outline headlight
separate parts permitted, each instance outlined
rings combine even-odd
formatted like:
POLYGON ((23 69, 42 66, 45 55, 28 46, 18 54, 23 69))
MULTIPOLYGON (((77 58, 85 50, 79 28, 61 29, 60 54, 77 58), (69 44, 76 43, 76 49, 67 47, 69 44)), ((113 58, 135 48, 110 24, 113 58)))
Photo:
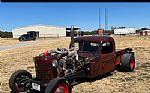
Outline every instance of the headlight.
POLYGON ((52 62, 52 66, 55 67, 59 66, 58 65, 58 64, 57 60, 53 60, 52 62))
POLYGON ((90 59, 89 58, 85 58, 85 62, 88 63, 90 63, 90 59))

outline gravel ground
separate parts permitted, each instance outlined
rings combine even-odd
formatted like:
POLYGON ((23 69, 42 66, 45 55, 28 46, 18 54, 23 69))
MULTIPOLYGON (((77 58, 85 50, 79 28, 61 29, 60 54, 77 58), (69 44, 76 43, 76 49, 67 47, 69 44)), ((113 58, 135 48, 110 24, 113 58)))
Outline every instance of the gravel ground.
POLYGON ((15 49, 16 48, 26 46, 31 46, 38 43, 39 42, 34 41, 36 42, 25 42, 17 44, 9 45, 4 45, 0 46, 0 51, 5 50, 15 49))
POLYGON ((14 40, 12 40, 12 42, 10 42, 11 40, 10 39, 9 40, 3 40, 3 43, 5 43, 5 41, 8 43, 7 45, 4 44, 4 45, 2 44, 2 45, 0 45, 0 51, 3 51, 3 50, 11 50, 11 49, 19 48, 19 47, 32 46, 36 44, 45 43, 45 42, 50 42, 50 40, 53 40, 53 39, 41 40, 41 39, 40 40, 38 39, 36 41, 21 41, 21 42, 16 42, 16 41, 18 41, 18 40, 15 40, 15 42, 14 43, 16 43, 16 44, 12 44, 14 40), (42 42, 41 41, 42 41, 42 42), (10 44, 10 45, 9 45, 10 44))
MULTIPOLYGON (((116 70, 109 75, 103 78, 99 77, 92 80, 87 80, 73 87, 73 93, 150 93, 150 56, 149 58, 150 52, 150 37, 124 37, 118 38, 120 37, 114 37, 116 44, 117 49, 123 49, 127 47, 131 47, 135 53, 136 65, 135 70, 132 72, 126 72, 128 73, 120 72, 116 71, 116 70)), ((8 81, 10 77, 13 72, 19 69, 24 69, 32 73, 33 77, 35 76, 34 65, 35 64, 31 61, 33 60, 32 58, 47 50, 54 49, 58 47, 64 47, 68 48, 69 43, 69 39, 61 38, 63 39, 59 39, 48 41, 50 42, 45 42, 41 41, 41 43, 35 44, 32 46, 24 46, 13 49, 2 51, 0 51, 1 56, 0 57, 0 93, 10 93, 10 89, 8 85, 8 81)))

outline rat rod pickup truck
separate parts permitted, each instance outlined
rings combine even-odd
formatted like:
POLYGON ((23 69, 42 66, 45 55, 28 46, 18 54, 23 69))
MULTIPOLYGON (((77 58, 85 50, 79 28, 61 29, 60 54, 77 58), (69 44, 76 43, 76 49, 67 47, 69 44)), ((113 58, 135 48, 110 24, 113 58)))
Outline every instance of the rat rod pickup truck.
POLYGON ((104 75, 106 73, 114 71, 116 69, 120 71, 123 71, 128 72, 133 71, 135 66, 135 62, 134 53, 131 48, 126 48, 122 50, 116 50, 114 38, 107 36, 90 36, 76 37, 75 39, 73 33, 71 36, 71 41, 69 49, 62 48, 58 48, 55 50, 49 50, 33 58, 33 60, 35 64, 36 77, 33 78, 31 74, 28 71, 24 70, 18 70, 14 72, 11 76, 9 80, 9 86, 12 92, 13 93, 23 92, 32 93, 71 93, 75 78, 84 77, 89 78, 93 78, 100 75, 104 75))

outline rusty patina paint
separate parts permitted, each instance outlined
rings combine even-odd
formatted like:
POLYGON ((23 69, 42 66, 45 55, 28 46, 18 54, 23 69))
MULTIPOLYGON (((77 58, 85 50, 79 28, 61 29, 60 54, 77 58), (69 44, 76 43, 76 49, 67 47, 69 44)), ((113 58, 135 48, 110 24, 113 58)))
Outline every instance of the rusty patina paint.
MULTIPOLYGON (((99 43, 100 45, 100 51, 101 49, 101 44, 104 42, 112 42, 113 44, 113 49, 112 53, 105 54, 101 54, 101 50, 100 52, 99 50, 98 59, 93 59, 90 64, 89 68, 90 70, 88 75, 91 79, 92 78, 96 76, 101 75, 105 73, 109 72, 115 69, 115 56, 114 58, 115 50, 115 43, 113 38, 108 36, 85 36, 83 37, 79 37, 75 38, 75 42, 84 42, 99 43)), ((94 55, 90 55, 90 53, 82 53, 82 57, 83 56, 90 58, 94 57, 94 55)), ((80 56, 81 56, 80 52, 79 55, 80 56)))
POLYGON ((83 41, 88 42, 92 42, 95 43, 93 42, 97 43, 101 43, 101 41, 105 42, 106 41, 113 41, 114 43, 114 39, 112 37, 106 36, 86 36, 82 37, 79 37, 75 38, 75 42, 82 42, 83 41))

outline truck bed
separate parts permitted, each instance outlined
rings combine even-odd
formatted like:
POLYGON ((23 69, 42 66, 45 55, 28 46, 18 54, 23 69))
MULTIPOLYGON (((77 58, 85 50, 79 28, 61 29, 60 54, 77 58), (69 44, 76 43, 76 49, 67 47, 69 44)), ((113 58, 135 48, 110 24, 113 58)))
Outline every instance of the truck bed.
POLYGON ((132 50, 132 48, 127 48, 123 49, 116 49, 115 55, 116 54, 118 56, 119 56, 127 52, 131 52, 132 50))
POLYGON ((115 51, 116 57, 115 63, 116 65, 120 64, 121 56, 126 53, 129 52, 133 51, 132 50, 132 48, 127 48, 123 49, 116 49, 116 53, 115 51))

